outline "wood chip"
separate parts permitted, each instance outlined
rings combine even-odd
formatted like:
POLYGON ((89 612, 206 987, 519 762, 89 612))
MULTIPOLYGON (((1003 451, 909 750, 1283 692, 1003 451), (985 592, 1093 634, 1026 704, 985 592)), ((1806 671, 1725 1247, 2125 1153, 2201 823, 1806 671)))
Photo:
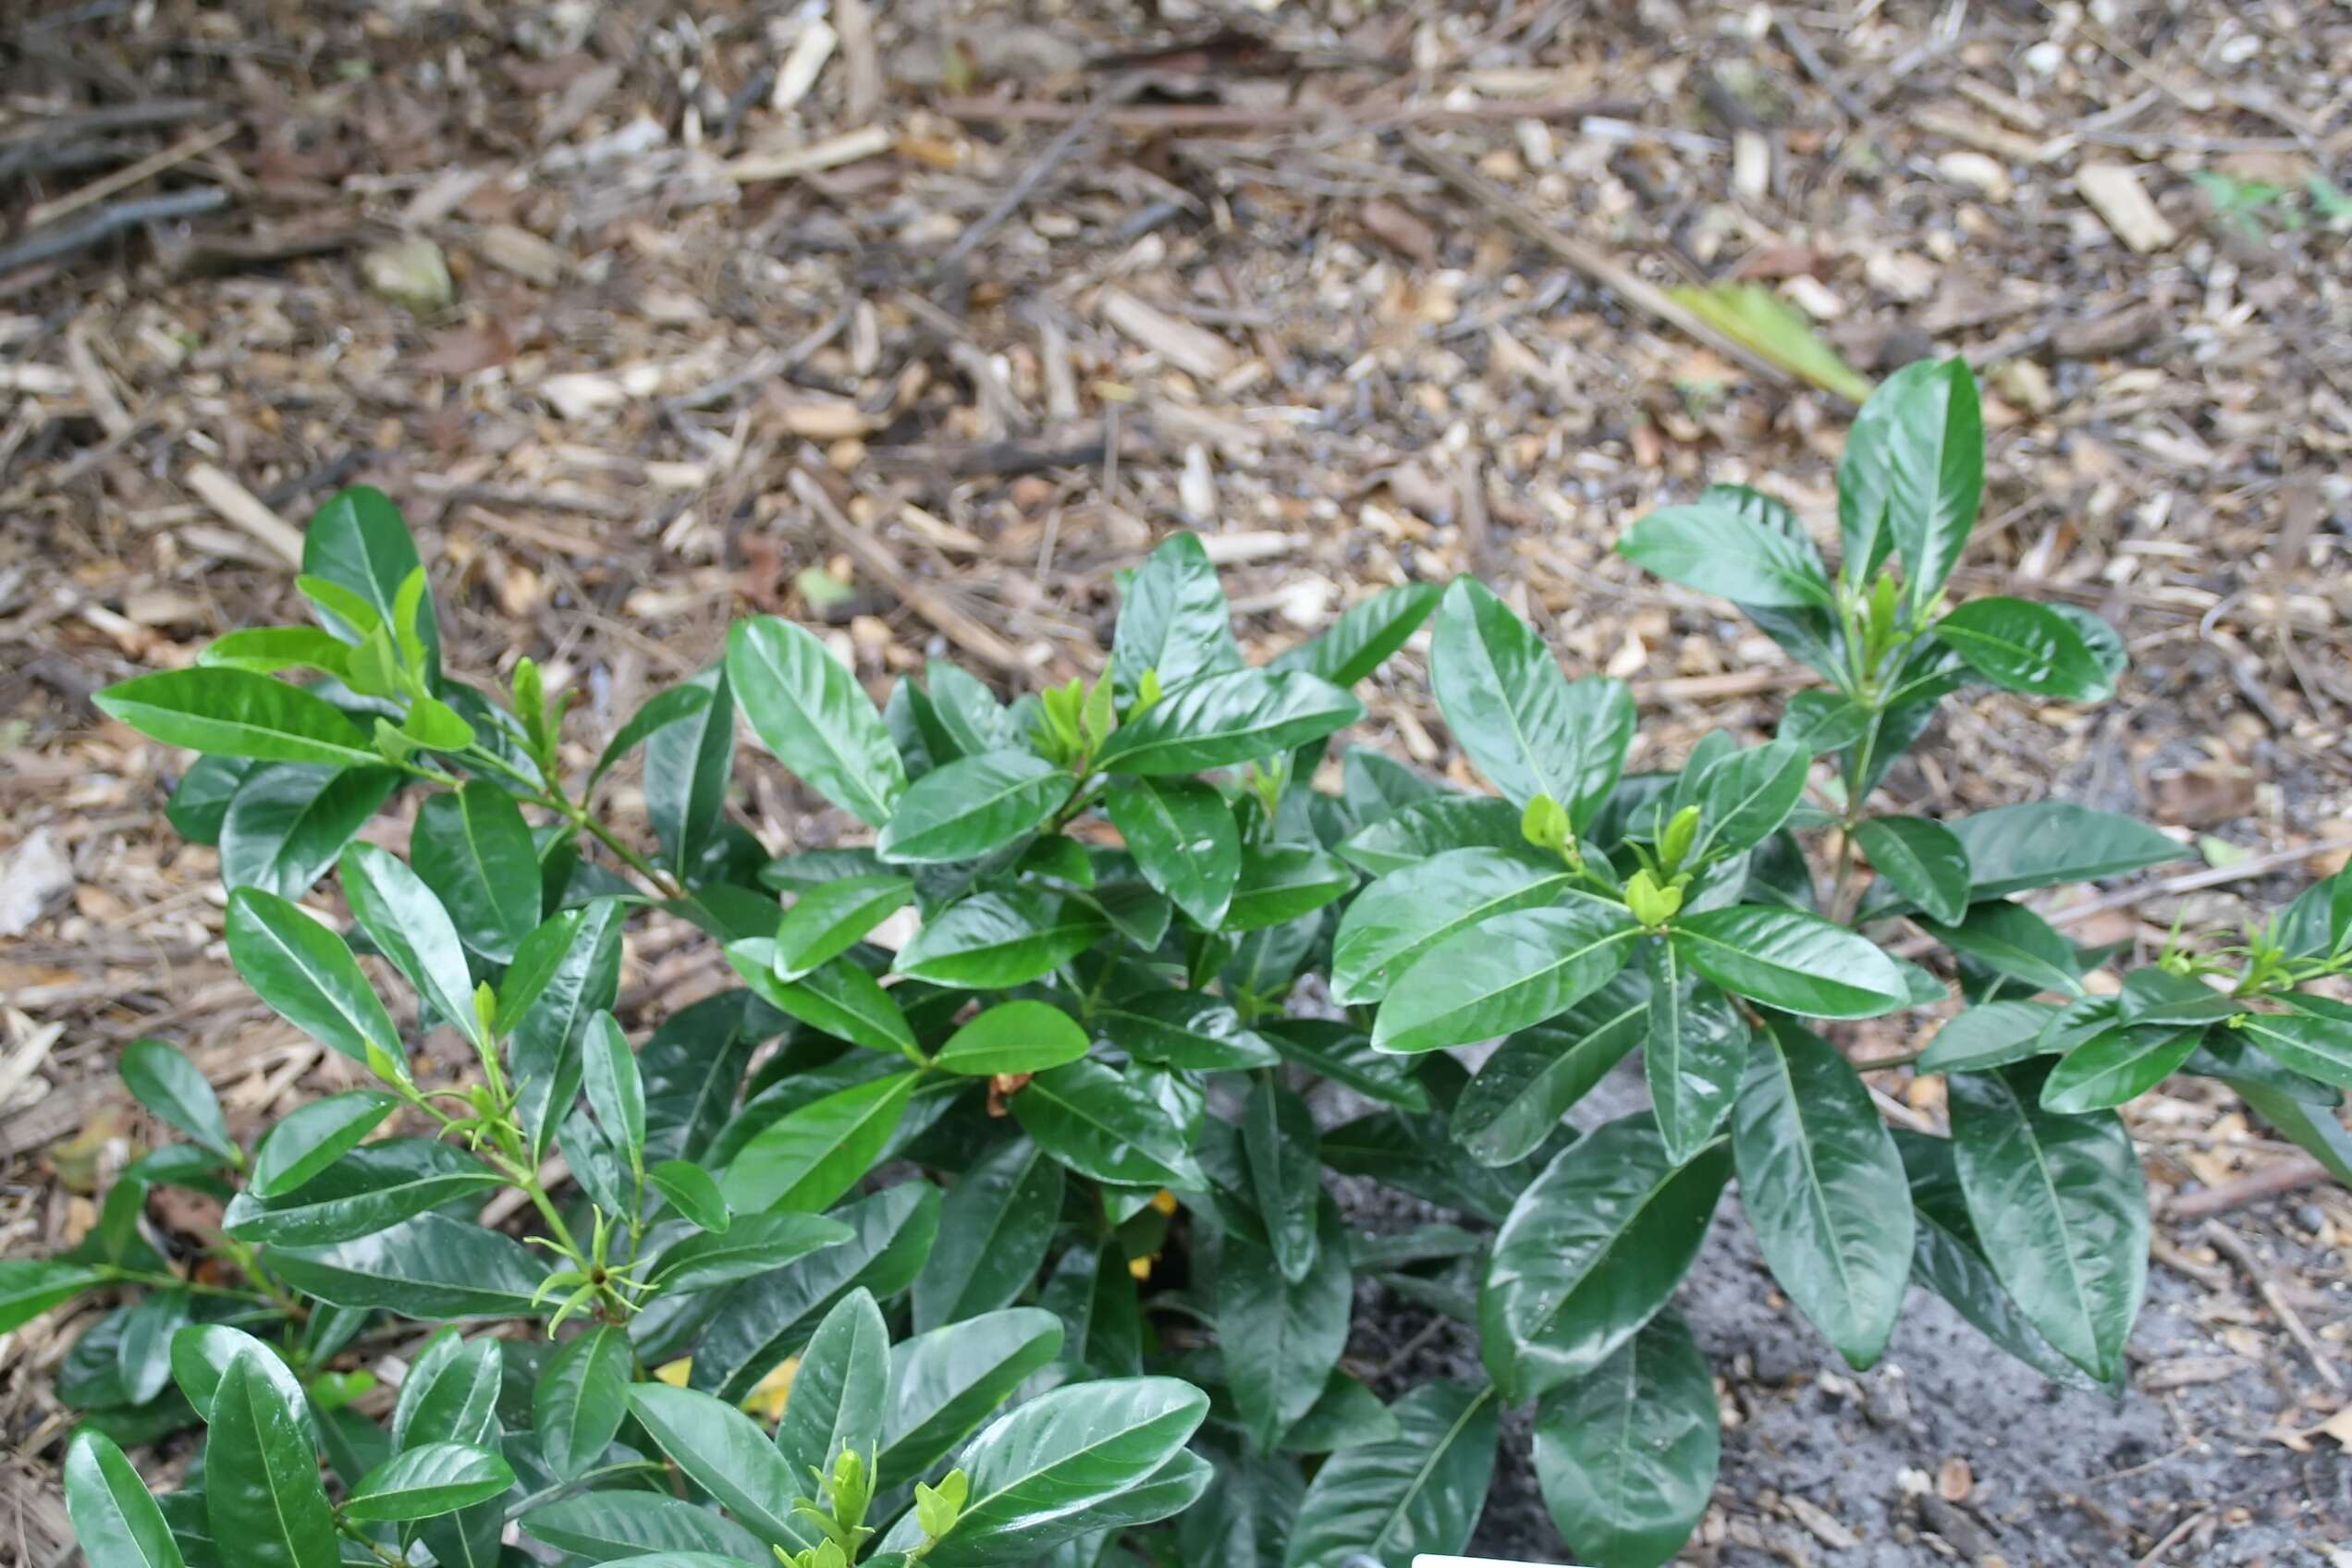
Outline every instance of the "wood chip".
POLYGON ((1201 378, 1215 380, 1231 372, 1239 357, 1231 345, 1210 331, 1178 319, 1119 289, 1104 289, 1096 306, 1104 321, 1182 370, 1201 378))
POLYGON ((2076 172, 2076 188, 2106 224, 2133 251, 2143 254, 2167 248, 2178 240, 2177 231, 2157 208, 2143 188, 2137 168, 2125 165, 2103 163, 2085 165, 2076 172))
POLYGON ((780 180, 874 157, 890 149, 894 138, 887 127, 876 124, 802 146, 771 152, 753 152, 721 165, 718 173, 726 179, 741 184, 780 180))
POLYGON ((209 463, 192 463, 183 475, 183 483, 202 498, 221 518, 254 536, 293 566, 300 567, 302 557, 302 535, 227 473, 209 463))

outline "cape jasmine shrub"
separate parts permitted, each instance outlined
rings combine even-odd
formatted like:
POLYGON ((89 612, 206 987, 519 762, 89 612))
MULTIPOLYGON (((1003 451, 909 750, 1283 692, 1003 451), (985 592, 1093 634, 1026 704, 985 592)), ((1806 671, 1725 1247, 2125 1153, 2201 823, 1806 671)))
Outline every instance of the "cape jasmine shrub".
POLYGON ((1981 436, 1974 384, 1955 361, 1910 366, 1862 409, 1840 468, 1838 572, 1777 500, 1729 486, 1642 518, 1621 548, 1656 573, 1728 599, 1819 676, 1764 745, 1709 734, 1672 772, 1624 775, 1636 710, 1622 682, 1568 677, 1537 636, 1476 582, 1389 588, 1266 667, 1245 664, 1203 548, 1180 534, 1133 573, 1106 671, 1012 703, 944 665, 876 704, 813 633, 773 617, 736 623, 722 664, 646 703, 582 772, 557 747, 567 702, 523 659, 496 697, 448 672, 417 553, 382 495, 350 490, 312 520, 300 584, 320 624, 232 632, 191 668, 128 680, 97 703, 144 735, 198 752, 167 808, 183 834, 220 848, 230 961, 269 1007, 363 1067, 373 1084, 306 1105, 244 1146, 188 1059, 157 1040, 129 1047, 121 1072, 153 1117, 186 1134, 129 1168, 85 1241, 55 1259, 0 1263, 0 1329, 86 1292, 111 1301, 65 1359, 58 1392, 86 1415, 65 1456, 68 1509, 95 1568, 325 1568, 337 1562, 741 1564, 1258 1564, 1321 1568, 1462 1549, 1489 1485, 1502 1407, 1532 1404, 1536 1474, 1577 1561, 1635 1568, 1671 1557, 1705 1509, 1719 1455, 1709 1370, 1669 1303, 1730 1182, 1786 1298, 1856 1367, 1879 1357, 1914 1281, 2052 1379, 2113 1387, 2142 1292, 2149 1222, 2140 1171, 2116 1108, 2177 1071, 2210 1074, 2344 1175, 2352 1008, 2298 989, 2352 954, 2352 878, 2324 884, 2237 941, 2177 942, 2116 986, 2019 895, 2171 860, 2175 842, 2128 819, 2051 801, 1938 822, 1874 808, 1879 784, 1946 694, 1981 685, 2085 704, 2108 696, 2124 661, 2117 635, 2078 609, 1943 593, 1979 506, 1981 436), (1455 793, 1366 750, 1326 751, 1363 710, 1350 692, 1427 622, 1436 702, 1493 794, 1455 793), (1476 1326, 1487 1378, 1379 1394, 1341 1365, 1365 1276, 1476 1326), (653 909, 707 931, 739 983, 631 1038, 614 1010, 624 927, 653 909), (1833 1033, 1845 1021, 1944 1006, 1964 1003, 1909 1064, 1948 1076, 1949 1137, 1889 1129, 1833 1033), (774 858, 726 813, 740 716, 776 763, 869 828, 862 842, 774 858), (1463 1217, 1393 1234, 1353 1231, 1325 1172, 1390 1182, 1463 1217), (138 1223, 158 1183, 226 1203, 209 1259, 165 1256, 138 1223), (204 1426, 183 1490, 153 1500, 119 1449, 204 1426), (1638 1050, 1652 1109, 1571 1129, 1579 1098, 1638 1050), (650 846, 606 820, 599 784, 642 751, 650 846), (417 796, 407 859, 354 837, 401 792, 417 796), (332 873, 350 913, 341 931, 295 902, 332 873), (432 1070, 415 1043, 435 1029, 463 1039, 466 1071, 432 1070), (358 1368, 413 1344, 395 1398, 358 1368), (1932 937, 1926 966, 1887 949, 1932 937), (1452 1049, 1500 1039, 1474 1071, 1452 1049))

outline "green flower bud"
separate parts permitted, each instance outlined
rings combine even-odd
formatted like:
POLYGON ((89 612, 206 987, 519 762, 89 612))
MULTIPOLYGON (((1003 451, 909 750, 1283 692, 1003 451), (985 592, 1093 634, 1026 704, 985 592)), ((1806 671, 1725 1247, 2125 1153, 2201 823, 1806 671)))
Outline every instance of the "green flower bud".
POLYGON ((1646 928, 1654 930, 1660 927, 1680 910, 1683 900, 1683 888, 1676 883, 1660 884, 1650 871, 1643 869, 1626 882, 1624 892, 1626 905, 1634 919, 1646 928))
POLYGON ((1523 812, 1521 829, 1525 841, 1537 848, 1557 851, 1565 846, 1572 835, 1572 826, 1565 808, 1547 794, 1538 794, 1530 800, 1523 812))
POLYGON ((1657 851, 1661 864, 1671 870, 1679 867, 1695 841, 1701 816, 1701 808, 1696 803, 1683 807, 1668 824, 1660 836, 1657 851))

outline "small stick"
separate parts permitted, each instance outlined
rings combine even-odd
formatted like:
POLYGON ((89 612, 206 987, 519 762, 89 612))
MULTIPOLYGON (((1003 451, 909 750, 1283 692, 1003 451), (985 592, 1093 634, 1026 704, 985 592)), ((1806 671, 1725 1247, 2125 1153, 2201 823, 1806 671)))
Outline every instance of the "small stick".
MULTIPOLYGON (((1259 105, 1211 104, 1145 104, 1112 109, 1102 121, 1120 130, 1172 133, 1192 130, 1256 130, 1317 126, 1329 121, 1368 129, 1429 123, 1629 116, 1642 112, 1643 103, 1624 99, 1531 98, 1490 100, 1464 104, 1440 102, 1360 105, 1302 104, 1259 105)), ((963 96, 942 101, 934 107, 949 117, 967 122, 1066 121, 1084 114, 1092 105, 963 96)))
POLYGON ((2262 1298, 2330 1387, 2340 1390, 2345 1387, 2342 1376, 2324 1354, 2318 1341, 2244 1240, 2218 1219, 2207 1220, 2203 1234, 2253 1280, 2262 1298))
POLYGON ((934 276, 942 280, 951 277, 963 260, 1035 193, 1047 178, 1069 157, 1082 140, 1093 131, 1108 112, 1134 95, 1145 79, 1141 73, 1130 73, 1114 80, 1088 104, 1085 110, 1054 137, 984 215, 973 224, 934 264, 934 276))
POLYGON ((187 217, 216 210, 227 204, 229 195, 218 187, 202 187, 105 205, 76 223, 32 234, 0 251, 0 276, 64 257, 98 244, 119 231, 144 223, 187 217))
POLYGON ((220 517, 249 533, 298 568, 302 561, 304 537, 227 473, 211 464, 200 462, 190 466, 183 482, 207 503, 220 517))
POLYGON ((2301 863, 2316 856, 2352 850, 2352 837, 2321 840, 2311 845, 2268 852, 2234 864, 2181 874, 2150 884, 2123 889, 2051 913, 2046 917, 2055 925, 2069 925, 2110 911, 2129 908, 2149 898, 2196 891, 2249 878, 2301 863))
POLYGON ((1003 671, 1014 674, 1025 668, 1019 653, 962 609, 918 581, 869 532, 851 521, 815 479, 802 469, 795 468, 788 479, 792 492, 866 570, 881 580, 898 597, 955 643, 1003 671))
POLYGON ((2182 1219, 2207 1219, 2255 1202, 2321 1182, 2329 1174, 2319 1162, 2305 1156, 2280 1161, 2252 1174, 2168 1200, 2163 1208, 2168 1215, 2182 1219))
POLYGON ((237 134, 241 126, 234 120, 193 133, 166 148, 67 194, 33 206, 26 214, 26 227, 39 227, 92 203, 113 196, 174 166, 220 145, 237 134))

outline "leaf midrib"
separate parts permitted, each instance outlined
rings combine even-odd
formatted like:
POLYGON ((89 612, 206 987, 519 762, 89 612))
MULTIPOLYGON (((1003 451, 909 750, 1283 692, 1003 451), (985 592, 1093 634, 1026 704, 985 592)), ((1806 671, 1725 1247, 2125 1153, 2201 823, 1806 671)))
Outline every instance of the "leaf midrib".
POLYGON ((2087 1344, 2096 1357, 2099 1352, 2097 1328, 2089 1313, 2088 1286, 2077 1266, 2073 1229, 2059 1195, 2039 1133, 2034 1128, 2029 1110, 2005 1077, 1993 1073, 1989 1080, 2015 1114, 2017 1127, 2033 1158, 2033 1170, 2047 1203, 2061 1244, 2059 1249, 2071 1289, 2066 1301, 2076 1309, 2087 1344))
MULTIPOLYGON (((798 716, 805 730, 814 736, 839 775, 845 792, 861 799, 879 819, 887 820, 889 815, 888 803, 871 787, 842 747, 841 741, 794 688, 780 660, 775 657, 770 638, 754 630, 746 639, 770 676, 775 694, 798 716)), ((822 658, 838 669, 841 668, 813 638, 799 650, 811 658, 822 658)), ((832 678, 831 672, 820 667, 815 675, 820 696, 832 678)), ((790 631, 778 631, 777 636, 789 643, 793 640, 790 631)), ((855 676, 843 669, 855 695, 855 676)))
POLYGON ((1422 1492, 1438 1465, 1449 1453, 1471 1420, 1496 1390, 1490 1382, 1474 1397, 1434 1445, 1415 1471, 1411 1483, 1404 1490, 1371 1538, 1371 1545, 1379 1546, 1422 1492))

